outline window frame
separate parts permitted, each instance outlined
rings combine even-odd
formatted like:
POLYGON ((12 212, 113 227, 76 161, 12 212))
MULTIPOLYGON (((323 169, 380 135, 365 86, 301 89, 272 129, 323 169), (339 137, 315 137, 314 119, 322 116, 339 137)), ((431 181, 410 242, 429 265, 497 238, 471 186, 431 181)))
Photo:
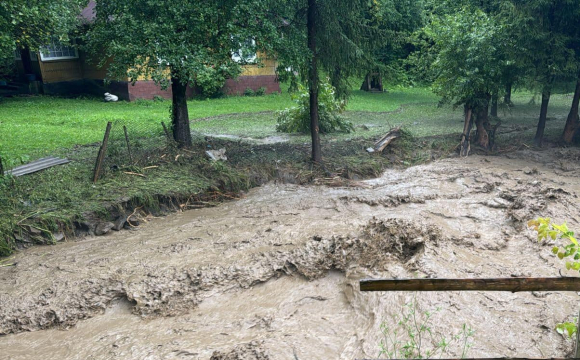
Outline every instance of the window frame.
MULTIPOLYGON (((244 65, 253 65, 257 64, 258 60, 258 56, 257 51, 253 52, 252 56, 244 56, 243 49, 244 51, 243 44, 240 44, 240 48, 236 51, 232 51, 232 53, 231 57, 234 62, 244 65)), ((251 41, 251 46, 255 48, 256 47, 256 43, 255 39, 252 38, 247 40, 251 41)))
POLYGON ((51 40, 51 44, 42 46, 39 50, 40 58, 41 61, 46 62, 64 60, 70 60, 79 59, 78 50, 74 45, 77 43, 74 39, 71 41, 71 45, 65 45, 61 43, 58 39, 55 38, 51 40), (71 48, 74 50, 74 56, 63 56, 55 57, 45 56, 44 52, 46 49, 47 51, 49 46, 56 45, 55 42, 57 42, 62 46, 66 47, 71 48))

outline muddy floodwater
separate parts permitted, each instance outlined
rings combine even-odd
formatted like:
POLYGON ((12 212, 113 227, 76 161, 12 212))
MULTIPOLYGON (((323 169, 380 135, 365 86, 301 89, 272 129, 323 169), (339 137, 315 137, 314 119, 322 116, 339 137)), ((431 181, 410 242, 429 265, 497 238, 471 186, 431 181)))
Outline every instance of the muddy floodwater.
MULTIPOLYGON (((187 211, 152 220, 135 230, 23 251, 14 256, 15 266, 0 269, 0 359, 357 359, 378 357, 382 325, 396 326, 393 315, 414 298, 420 311, 441 308, 433 314, 432 331, 435 338, 459 332, 465 323, 475 331, 469 357, 559 357, 570 355, 573 344, 553 330, 558 322, 571 320, 577 315, 580 299, 577 293, 442 292, 438 293, 360 293, 358 280, 367 277, 407 278, 428 277, 461 278, 527 276, 558 276, 564 265, 551 254, 551 244, 539 244, 525 223, 538 215, 568 222, 571 229, 580 230, 580 152, 576 149, 552 149, 539 152, 528 151, 497 156, 448 159, 403 170, 388 170, 381 178, 353 183, 348 186, 304 186, 270 183, 218 207, 187 211)), ((452 347, 448 356, 461 356, 461 346, 452 347)), ((573 272, 562 271, 562 275, 575 276, 573 272)))

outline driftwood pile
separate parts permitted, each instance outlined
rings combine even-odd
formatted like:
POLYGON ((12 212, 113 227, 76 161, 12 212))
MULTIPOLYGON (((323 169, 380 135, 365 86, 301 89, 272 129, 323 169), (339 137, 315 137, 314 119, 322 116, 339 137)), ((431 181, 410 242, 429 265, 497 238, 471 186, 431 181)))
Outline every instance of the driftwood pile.
POLYGON ((392 129, 373 145, 375 146, 367 149, 367 152, 371 153, 378 152, 382 152, 391 142, 400 137, 401 137, 401 127, 397 127, 397 128, 392 129))

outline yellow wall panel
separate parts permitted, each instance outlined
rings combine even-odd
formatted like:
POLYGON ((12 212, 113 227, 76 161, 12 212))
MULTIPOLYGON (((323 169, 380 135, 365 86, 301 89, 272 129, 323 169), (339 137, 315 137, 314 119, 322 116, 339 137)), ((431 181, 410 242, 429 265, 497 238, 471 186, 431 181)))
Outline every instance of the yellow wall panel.
POLYGON ((43 61, 40 61, 40 65, 42 73, 43 83, 50 83, 66 81, 83 80, 83 73, 80 59, 73 59, 71 60, 43 61))

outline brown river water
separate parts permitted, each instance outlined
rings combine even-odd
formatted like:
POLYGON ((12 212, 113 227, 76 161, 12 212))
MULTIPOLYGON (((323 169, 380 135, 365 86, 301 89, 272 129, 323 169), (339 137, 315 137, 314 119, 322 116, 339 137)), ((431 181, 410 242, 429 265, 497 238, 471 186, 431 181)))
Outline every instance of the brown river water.
MULTIPOLYGON (((382 324, 397 326, 392 314, 400 313, 403 305, 415 299, 419 312, 439 308, 431 320, 433 337, 450 336, 467 323, 474 331, 469 357, 553 357, 569 355, 574 344, 554 331, 555 324, 575 318, 580 298, 576 293, 437 292, 433 293, 360 293, 357 281, 367 278, 558 276, 563 266, 551 253, 551 244, 539 244, 524 223, 537 216, 551 217, 580 230, 580 151, 576 149, 553 149, 539 152, 527 151, 492 157, 453 158, 403 170, 388 170, 381 178, 353 183, 348 186, 301 186, 271 183, 251 191, 241 199, 212 208, 193 210, 153 219, 139 229, 22 251, 14 257, 15 266, 0 268, 0 359, 347 359, 378 358, 382 324)), ((461 356, 461 345, 453 345, 446 356, 461 356)), ((574 276, 573 272, 562 271, 563 275, 574 276)))

